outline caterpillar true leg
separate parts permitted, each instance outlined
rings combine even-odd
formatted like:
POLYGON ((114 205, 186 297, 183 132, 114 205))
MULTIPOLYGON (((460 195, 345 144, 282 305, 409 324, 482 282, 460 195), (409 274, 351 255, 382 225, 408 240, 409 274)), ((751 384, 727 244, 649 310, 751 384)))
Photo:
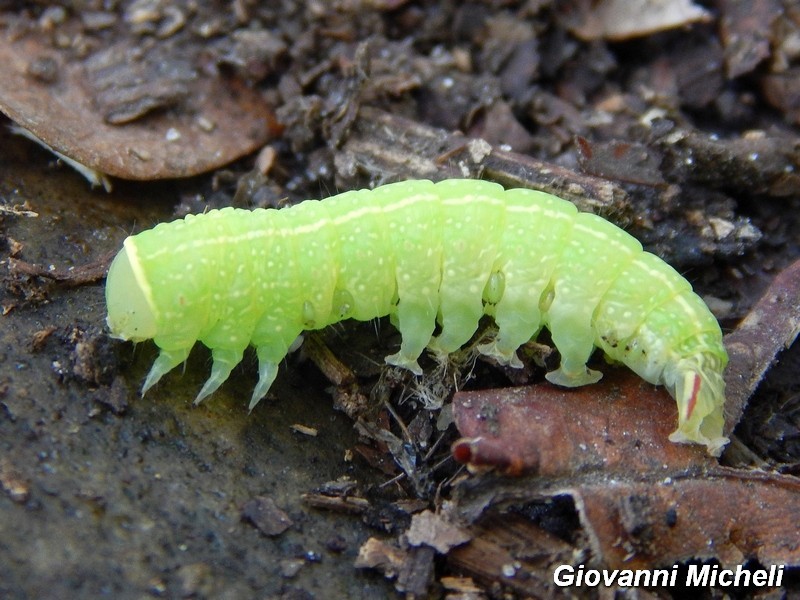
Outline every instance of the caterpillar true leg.
POLYGON ((242 360, 243 354, 243 349, 212 348, 212 357, 213 360, 211 373, 193 402, 198 405, 202 400, 217 390, 228 378, 233 368, 242 360))
POLYGON ((299 326, 289 327, 286 323, 289 319, 275 319, 268 315, 257 325, 250 343, 255 347, 259 365, 259 379, 251 396, 249 407, 251 411, 266 394, 276 378, 279 364, 291 349, 298 347, 302 340, 300 336, 302 331, 299 326))
POLYGON ((144 396, 147 391, 153 386, 167 373, 180 364, 186 361, 190 352, 192 346, 171 350, 161 349, 159 355, 153 364, 146 378, 141 390, 141 395, 144 396))
POLYGON ((258 382, 253 391, 248 408, 251 411, 266 394, 277 376, 279 359, 275 360, 275 353, 273 349, 269 347, 263 346, 256 349, 259 362, 259 366, 258 370, 259 376, 258 382))

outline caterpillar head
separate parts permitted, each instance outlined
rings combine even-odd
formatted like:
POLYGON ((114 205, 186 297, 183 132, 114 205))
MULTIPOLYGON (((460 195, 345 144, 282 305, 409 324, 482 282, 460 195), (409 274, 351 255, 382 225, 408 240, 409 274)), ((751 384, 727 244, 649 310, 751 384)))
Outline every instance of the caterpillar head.
POLYGON ((678 408, 678 428, 668 437, 673 443, 692 442, 706 445, 710 455, 719 456, 729 440, 723 434, 724 420, 725 385, 722 375, 725 361, 711 353, 700 353, 695 356, 681 360, 670 374, 665 373, 665 384, 677 402, 678 408))
POLYGON ((107 323, 113 337, 137 342, 152 338, 156 335, 157 329, 156 320, 151 297, 150 288, 141 270, 134 245, 126 240, 124 247, 117 255, 110 266, 106 285, 107 323))

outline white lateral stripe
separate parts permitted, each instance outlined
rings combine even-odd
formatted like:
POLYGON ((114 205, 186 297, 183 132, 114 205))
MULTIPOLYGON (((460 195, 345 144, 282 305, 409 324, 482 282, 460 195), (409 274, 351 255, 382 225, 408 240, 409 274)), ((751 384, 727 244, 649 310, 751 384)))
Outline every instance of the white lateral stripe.
POLYGON ((159 317, 158 310, 154 301, 153 292, 142 267, 135 241, 132 237, 127 237, 123 244, 130 265, 137 283, 148 303, 148 304, 156 319, 159 317))

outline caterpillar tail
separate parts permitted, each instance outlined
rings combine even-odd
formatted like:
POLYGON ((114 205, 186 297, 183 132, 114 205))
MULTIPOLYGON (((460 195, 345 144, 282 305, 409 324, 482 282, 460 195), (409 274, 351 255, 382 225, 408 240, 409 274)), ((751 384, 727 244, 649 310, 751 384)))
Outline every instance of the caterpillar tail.
POLYGON ((691 364, 688 368, 678 369, 673 382, 665 381, 666 386, 676 400, 678 407, 678 427, 669 437, 670 441, 677 443, 697 443, 706 445, 708 453, 713 456, 719 456, 729 439, 723 435, 724 421, 724 381, 721 374, 721 369, 703 369, 691 364))

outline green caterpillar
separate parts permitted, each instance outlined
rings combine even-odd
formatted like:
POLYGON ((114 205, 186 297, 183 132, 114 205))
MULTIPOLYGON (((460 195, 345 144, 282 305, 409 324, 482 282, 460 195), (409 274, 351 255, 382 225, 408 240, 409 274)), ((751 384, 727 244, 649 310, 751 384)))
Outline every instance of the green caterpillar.
POLYGON ((483 314, 491 315, 499 330, 494 340, 478 349, 506 366, 521 367, 516 350, 547 326, 561 357, 560 367, 546 376, 554 384, 571 387, 597 382, 602 374, 585 367, 595 345, 651 383, 663 384, 678 403, 679 423, 670 440, 705 444, 716 455, 728 441, 723 435, 724 370, 727 360, 718 323, 688 282, 662 260, 643 250, 638 240, 596 215, 579 212, 573 204, 549 194, 473 180, 448 180, 440 182, 410 181, 341 194, 322 201, 306 201, 286 209, 248 210, 229 208, 191 216, 127 238, 110 268, 107 283, 108 326, 114 336, 134 342, 152 338, 161 351, 144 383, 142 394, 185 359, 198 339, 212 350, 212 371, 197 397, 197 403, 216 390, 227 378, 249 344, 255 347, 259 362, 259 380, 252 394, 251 409, 269 391, 280 363, 302 331, 322 328, 347 318, 366 320, 389 314, 403 336, 400 350, 385 361, 421 374, 417 360, 426 347, 440 357, 458 349, 472 337, 483 314), (438 319, 442 333, 432 338, 438 319))

